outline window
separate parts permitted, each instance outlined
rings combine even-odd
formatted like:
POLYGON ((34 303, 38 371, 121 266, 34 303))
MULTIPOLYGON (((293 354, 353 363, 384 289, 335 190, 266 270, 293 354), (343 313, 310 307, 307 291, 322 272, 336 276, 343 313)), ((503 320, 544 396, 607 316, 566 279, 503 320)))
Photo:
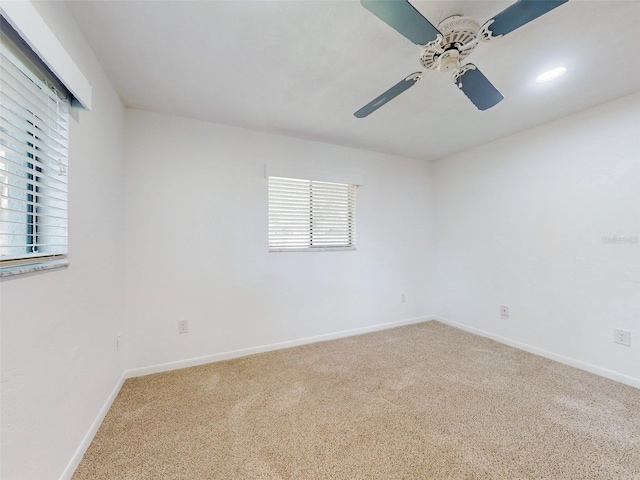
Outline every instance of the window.
POLYGON ((0 268, 59 259, 63 259, 67 251, 67 168, 68 146, 68 117, 69 101, 61 97, 27 56, 5 34, 7 26, 3 21, 3 32, 0 53, 0 268))
POLYGON ((278 251, 346 250, 356 248, 356 185, 277 177, 268 177, 269 199, 269 251, 278 251))

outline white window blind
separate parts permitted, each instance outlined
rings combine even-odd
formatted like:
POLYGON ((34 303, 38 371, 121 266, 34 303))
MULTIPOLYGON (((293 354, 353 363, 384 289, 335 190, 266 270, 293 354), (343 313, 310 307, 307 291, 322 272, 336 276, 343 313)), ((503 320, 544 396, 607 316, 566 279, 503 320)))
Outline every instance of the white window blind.
POLYGON ((32 67, 3 39, 0 48, 0 267, 44 257, 54 257, 67 253, 68 222, 67 211, 68 103, 62 99, 35 74, 32 67))
POLYGON ((356 241, 356 185, 277 177, 268 177, 269 209, 269 247, 270 251, 306 250, 355 249, 356 241))

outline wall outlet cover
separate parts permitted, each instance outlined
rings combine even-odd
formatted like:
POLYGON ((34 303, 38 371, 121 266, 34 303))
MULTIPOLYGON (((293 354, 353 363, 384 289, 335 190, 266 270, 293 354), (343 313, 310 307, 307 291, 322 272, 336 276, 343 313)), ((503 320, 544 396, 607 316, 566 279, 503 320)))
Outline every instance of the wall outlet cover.
POLYGON ((630 342, 631 332, 626 330, 618 329, 614 329, 614 342, 622 345, 629 346, 630 346, 630 342))

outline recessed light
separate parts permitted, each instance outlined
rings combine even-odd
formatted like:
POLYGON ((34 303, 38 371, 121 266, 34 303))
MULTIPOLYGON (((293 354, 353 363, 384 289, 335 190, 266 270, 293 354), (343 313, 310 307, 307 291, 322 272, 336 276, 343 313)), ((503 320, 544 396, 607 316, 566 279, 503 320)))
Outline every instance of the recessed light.
POLYGON ((562 67, 558 67, 545 72, 541 74, 536 78, 536 82, 540 83, 549 81, 554 79, 562 75, 566 72, 566 68, 562 67))

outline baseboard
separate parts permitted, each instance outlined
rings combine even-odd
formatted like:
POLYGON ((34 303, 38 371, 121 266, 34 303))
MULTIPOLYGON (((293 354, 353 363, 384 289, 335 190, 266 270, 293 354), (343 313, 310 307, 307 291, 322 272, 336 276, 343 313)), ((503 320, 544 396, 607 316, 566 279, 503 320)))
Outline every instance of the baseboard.
POLYGON ((359 328, 347 330, 288 341, 247 348, 171 362, 131 369, 125 372, 127 378, 130 378, 179 369, 225 360, 286 348, 335 339, 398 327, 400 326, 424 322, 435 319, 432 315, 424 317, 419 317, 359 328))
POLYGON ((60 480, 70 480, 97 432, 111 406, 121 389, 127 377, 124 371, 103 405, 95 419, 73 455, 67 466, 60 477, 60 480))
POLYGON ((124 371, 107 399, 58 480, 70 480, 81 461, 110 408, 121 389, 126 379, 140 376, 183 368, 260 353, 307 344, 388 329, 401 326, 432 320, 436 317, 429 316, 409 319, 321 335, 283 342, 265 345, 183 360, 128 370, 124 371))
POLYGON ((70 480, 127 378, 131 378, 156 373, 184 368, 286 348, 384 330, 401 326, 434 320, 499 342, 564 364, 584 370, 636 388, 640 388, 640 379, 621 374, 601 367, 567 357, 473 327, 453 321, 437 315, 431 315, 392 322, 287 341, 182 360, 127 370, 123 373, 107 399, 60 477, 60 480, 70 480))
POLYGON ((483 330, 463 324, 438 316, 433 316, 432 319, 440 322, 483 337, 489 338, 504 344, 544 357, 600 376, 640 389, 640 379, 626 375, 610 370, 585 362, 561 355, 536 347, 523 343, 483 330))

